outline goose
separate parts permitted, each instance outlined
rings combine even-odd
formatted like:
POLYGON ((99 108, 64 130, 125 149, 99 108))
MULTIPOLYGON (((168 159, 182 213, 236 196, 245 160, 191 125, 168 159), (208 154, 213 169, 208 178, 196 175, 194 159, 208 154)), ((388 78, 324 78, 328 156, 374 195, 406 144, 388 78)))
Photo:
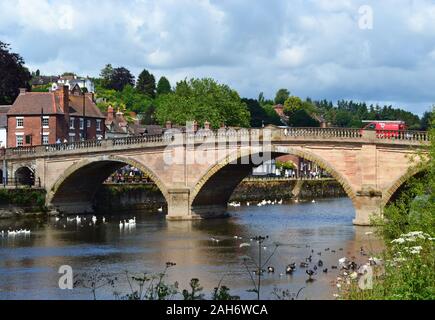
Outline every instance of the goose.
POLYGON ((336 250, 331 250, 331 253, 336 253, 336 250))
POLYGON ((301 268, 306 268, 310 265, 309 264, 305 262, 301 262, 300 265, 301 268))
POLYGON ((318 266, 321 267, 323 266, 323 261, 321 260, 318 261, 318 266))
POLYGON ((57 222, 61 219, 59 217, 55 217, 55 221, 57 222))
POLYGON ((331 266, 331 269, 337 269, 337 266, 331 266))
POLYGON ((324 268, 323 271, 323 273, 327 273, 328 272, 328 268, 324 268))
POLYGON ((313 198, 312 203, 316 203, 316 202, 313 198))
POLYGON ((284 204, 283 203, 283 199, 282 199, 277 203, 280 205, 284 204))
POLYGON ((267 268, 269 274, 270 273, 274 273, 275 271, 274 267, 270 266, 267 268))
POLYGON ((119 224, 119 228, 122 229, 123 228, 123 224, 120 220, 119 224))
POLYGON ((325 251, 330 251, 330 248, 325 248, 325 251))
POLYGON ((311 262, 312 260, 312 256, 310 255, 307 259, 306 257, 306 262, 311 262))
POLYGON ((249 207, 250 206, 250 202, 248 202, 245 204, 249 207))
POLYGON ((92 222, 95 223, 97 222, 97 217, 95 216, 92 217, 92 222))
POLYGON ((316 272, 318 268, 317 265, 314 265, 313 269, 314 269, 316 272))

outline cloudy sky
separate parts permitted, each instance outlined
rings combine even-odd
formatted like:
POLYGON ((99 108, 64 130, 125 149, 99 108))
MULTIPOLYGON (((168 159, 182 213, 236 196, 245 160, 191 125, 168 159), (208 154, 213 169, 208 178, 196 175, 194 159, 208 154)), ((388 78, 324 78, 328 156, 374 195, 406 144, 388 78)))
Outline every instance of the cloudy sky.
POLYGON ((45 74, 59 74, 65 71, 73 71, 81 75, 97 76, 105 64, 128 67, 136 76, 144 67, 150 70, 158 77, 165 74, 173 83, 180 79, 195 77, 212 77, 235 88, 242 96, 257 97, 262 90, 267 97, 273 97, 278 88, 287 88, 295 95, 317 99, 350 99, 393 104, 421 114, 435 102, 435 0, 190 0, 70 0, 0 0, 0 40, 11 44, 12 49, 22 55, 31 70, 39 69, 45 74))

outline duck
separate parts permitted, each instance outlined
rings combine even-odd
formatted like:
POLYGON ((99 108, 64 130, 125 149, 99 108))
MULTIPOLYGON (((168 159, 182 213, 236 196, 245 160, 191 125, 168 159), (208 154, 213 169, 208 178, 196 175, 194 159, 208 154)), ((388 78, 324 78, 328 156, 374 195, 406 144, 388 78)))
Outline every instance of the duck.
POLYGON ((278 200, 278 204, 281 205, 283 204, 283 200, 282 198, 279 202, 278 200))
POLYGON ((324 266, 323 265, 323 261, 321 260, 319 260, 317 265, 320 267, 324 266))
POLYGON ((275 268, 271 266, 270 266, 267 268, 269 274, 270 273, 274 273, 275 272, 275 268))
POLYGON ((314 271, 310 269, 311 270, 306 270, 306 274, 310 277, 309 278, 308 280, 310 281, 314 280, 312 279, 313 275, 317 274, 314 272, 316 271, 314 271))
POLYGON ((296 266, 295 263, 293 263, 289 264, 286 268, 286 274, 291 274, 296 270, 296 266))
POLYGON ((309 264, 305 262, 301 262, 300 265, 301 268, 306 268, 310 265, 309 264))
POLYGON ((158 210, 158 212, 163 212, 163 207, 160 207, 158 210))
POLYGON ((316 203, 316 202, 313 198, 312 203, 316 203))
POLYGON ((327 273, 328 272, 328 268, 324 268, 323 271, 323 273, 327 273))
POLYGON ((250 206, 250 202, 247 202, 246 205, 247 206, 249 207, 250 206))

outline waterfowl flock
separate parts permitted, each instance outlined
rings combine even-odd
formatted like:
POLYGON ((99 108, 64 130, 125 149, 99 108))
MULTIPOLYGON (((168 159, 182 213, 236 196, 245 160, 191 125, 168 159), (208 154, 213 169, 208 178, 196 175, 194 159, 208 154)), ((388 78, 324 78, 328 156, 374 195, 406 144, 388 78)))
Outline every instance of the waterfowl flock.
POLYGON ((17 230, 5 230, 7 231, 2 230, 0 233, 1 237, 8 237, 24 236, 28 236, 31 234, 31 230, 24 229, 21 229, 17 230))
MULTIPOLYGON (((267 200, 263 199, 262 201, 257 203, 257 206, 260 207, 270 205, 281 205, 283 204, 283 200, 282 199, 278 201, 279 200, 267 200)), ((241 202, 237 202, 233 201, 233 202, 228 203, 228 206, 233 207, 240 207, 242 206, 241 202)), ((250 202, 246 202, 246 206, 251 206, 251 204, 250 202)))

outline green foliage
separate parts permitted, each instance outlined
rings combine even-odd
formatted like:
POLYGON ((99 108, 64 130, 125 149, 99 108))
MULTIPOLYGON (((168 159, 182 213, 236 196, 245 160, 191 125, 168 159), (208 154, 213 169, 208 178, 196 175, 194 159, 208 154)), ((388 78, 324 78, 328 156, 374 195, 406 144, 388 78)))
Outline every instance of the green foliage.
POLYGON ((96 82, 96 85, 100 85, 104 88, 109 88, 113 74, 113 68, 111 64, 108 64, 101 70, 100 77, 99 81, 100 80, 98 84, 96 82))
POLYGON ((169 81, 166 77, 162 76, 159 80, 157 86, 157 94, 160 95, 167 94, 171 92, 171 86, 169 81))
POLYGON ((224 301, 233 300, 240 300, 240 297, 238 296, 234 296, 230 294, 230 290, 228 287, 224 286, 214 288, 212 295, 212 300, 224 301))
POLYGON ((200 285, 199 280, 196 278, 190 280, 190 291, 186 289, 183 290, 182 293, 184 300, 203 300, 204 298, 204 294, 200 293, 203 289, 200 285))
POLYGON ((247 106, 251 115, 251 119, 250 124, 251 127, 261 127, 263 124, 266 125, 270 124, 279 125, 281 124, 280 119, 273 108, 273 106, 269 105, 262 106, 257 100, 244 98, 242 100, 247 106))
POLYGON ((276 94, 274 102, 276 103, 274 104, 284 104, 287 99, 289 98, 290 94, 290 92, 286 89, 279 89, 276 94))
POLYGON ((24 65, 24 61, 19 54, 9 52, 9 45, 0 41, 0 104, 12 104, 15 100, 19 93, 19 88, 30 88, 29 83, 31 79, 31 75, 27 68, 24 65))
POLYGON ((148 96, 149 97, 154 98, 156 94, 156 84, 154 75, 151 74, 148 70, 144 69, 139 76, 137 81, 136 88, 139 92, 144 94, 148 96))
MULTIPOLYGON (((428 156, 421 154, 423 161, 419 164, 421 170, 426 170, 421 179, 411 179, 401 196, 395 202, 384 209, 384 217, 372 220, 379 225, 378 232, 385 242, 386 248, 383 254, 385 263, 384 270, 380 271, 374 282, 373 289, 361 291, 355 286, 350 287, 345 298, 350 299, 423 299, 431 300, 435 299, 435 248, 434 244, 435 230, 435 144, 432 140, 428 156)), ((433 121, 430 135, 434 138, 435 130, 433 121)))
POLYGON ((294 163, 290 161, 283 162, 279 161, 276 161, 276 166, 278 169, 287 170, 296 169, 296 167, 294 163))
POLYGON ((153 100, 149 97, 139 92, 132 86, 128 84, 120 91, 105 89, 99 86, 96 87, 96 96, 99 101, 96 105, 103 111, 107 111, 107 109, 110 105, 115 108, 115 110, 128 111, 132 111, 138 113, 145 113, 149 111, 153 106, 153 100))
POLYGON ((45 211, 45 190, 36 190, 29 188, 17 189, 0 189, 0 204, 5 205, 15 205, 15 206, 31 208, 37 211, 45 211))
POLYGON ((229 126, 234 126, 249 127, 250 115, 246 104, 242 102, 237 92, 231 89, 226 85, 219 84, 212 79, 207 78, 205 79, 192 79, 189 81, 185 80, 178 82, 174 92, 160 96, 156 100, 156 117, 159 123, 163 124, 169 120, 176 124, 185 125, 187 121, 196 121, 201 124, 208 120, 214 128, 217 128, 223 123, 229 126))

